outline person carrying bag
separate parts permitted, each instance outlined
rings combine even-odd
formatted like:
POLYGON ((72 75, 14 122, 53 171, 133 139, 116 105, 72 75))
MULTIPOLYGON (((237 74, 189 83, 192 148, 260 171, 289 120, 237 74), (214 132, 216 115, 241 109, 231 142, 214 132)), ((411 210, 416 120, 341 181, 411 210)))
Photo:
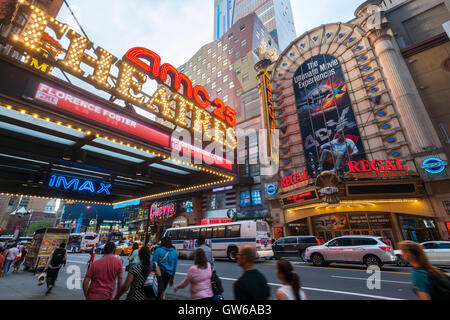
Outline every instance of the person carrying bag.
POLYGON ((212 273, 211 282, 212 290, 214 295, 213 300, 224 300, 223 295, 222 295, 224 291, 221 280, 220 279, 215 270, 213 270, 212 273))

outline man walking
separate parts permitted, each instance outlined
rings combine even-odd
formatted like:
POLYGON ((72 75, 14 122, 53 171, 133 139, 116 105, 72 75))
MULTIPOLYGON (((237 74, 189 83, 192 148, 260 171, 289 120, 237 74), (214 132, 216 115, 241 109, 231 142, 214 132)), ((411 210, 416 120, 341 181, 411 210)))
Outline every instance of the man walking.
POLYGON ((254 268, 254 262, 256 258, 256 252, 255 248, 249 245, 243 245, 239 251, 237 263, 243 269, 244 273, 234 284, 234 294, 236 300, 268 300, 270 297, 270 289, 263 274, 254 268))
POLYGON ((212 252, 212 248, 207 245, 206 245, 204 236, 199 236, 197 240, 198 246, 198 248, 202 249, 204 251, 207 258, 207 260, 210 264, 212 269, 214 269, 214 258, 212 252))
POLYGON ((44 270, 46 274, 47 289, 46 294, 49 294, 52 289, 55 285, 58 275, 59 271, 61 267, 66 265, 67 253, 65 249, 66 245, 64 242, 60 244, 60 247, 55 249, 50 256, 48 260, 47 265, 44 270))
POLYGON ((83 288, 84 294, 87 300, 112 300, 117 281, 117 288, 120 288, 122 284, 123 274, 123 267, 121 259, 116 257, 114 253, 116 247, 113 242, 108 242, 104 247, 104 256, 98 260, 93 262, 86 274, 83 284, 83 288))
POLYGON ((17 244, 13 244, 13 245, 8 251, 4 265, 3 273, 5 277, 16 257, 19 255, 19 251, 17 247, 17 244))

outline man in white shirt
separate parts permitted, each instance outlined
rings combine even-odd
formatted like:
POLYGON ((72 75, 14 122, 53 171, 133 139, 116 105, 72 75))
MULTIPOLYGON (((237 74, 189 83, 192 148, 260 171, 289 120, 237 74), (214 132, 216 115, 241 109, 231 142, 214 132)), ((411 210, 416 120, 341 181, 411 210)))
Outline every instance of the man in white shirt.
POLYGON ((8 250, 8 253, 6 257, 3 273, 6 277, 6 275, 10 268, 12 264, 15 259, 19 254, 19 251, 16 244, 14 244, 13 247, 8 250))

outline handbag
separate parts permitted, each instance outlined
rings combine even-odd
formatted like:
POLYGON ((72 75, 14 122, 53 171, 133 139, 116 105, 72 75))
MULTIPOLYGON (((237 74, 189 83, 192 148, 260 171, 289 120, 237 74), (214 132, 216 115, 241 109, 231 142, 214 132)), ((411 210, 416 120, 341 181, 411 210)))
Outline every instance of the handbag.
POLYGON ((44 272, 40 274, 38 278, 38 286, 40 286, 44 284, 46 279, 46 273, 44 272))
POLYGON ((211 283, 212 289, 214 296, 218 296, 222 294, 224 292, 222 284, 220 279, 215 270, 213 272, 212 270, 211 283))
POLYGON ((155 298, 156 299, 160 295, 161 289, 160 283, 161 281, 157 278, 159 278, 156 274, 156 268, 157 264, 155 261, 152 266, 152 269, 150 273, 144 283, 143 288, 144 291, 147 296, 151 298, 155 298))

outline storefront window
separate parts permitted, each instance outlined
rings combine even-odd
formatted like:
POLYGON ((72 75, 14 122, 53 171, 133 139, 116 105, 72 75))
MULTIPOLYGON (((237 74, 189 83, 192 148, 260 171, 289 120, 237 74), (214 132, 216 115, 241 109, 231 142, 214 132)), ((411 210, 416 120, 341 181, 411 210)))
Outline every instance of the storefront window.
POLYGON ((427 241, 439 240, 439 236, 436 228, 434 220, 427 218, 417 217, 415 216, 399 215, 399 220, 403 235, 404 239, 413 241, 421 243, 427 241))
POLYGON ((245 188, 241 188, 240 199, 240 206, 243 207, 252 207, 261 206, 262 204, 261 189, 261 185, 256 185, 251 187, 245 188))
POLYGON ((214 193, 207 196, 207 204, 208 210, 213 210, 222 209, 226 207, 226 193, 224 192, 220 193, 214 193))
POLYGON ((288 224, 289 234, 289 235, 294 236, 299 236, 308 235, 310 234, 308 226, 307 219, 303 219, 288 224))

